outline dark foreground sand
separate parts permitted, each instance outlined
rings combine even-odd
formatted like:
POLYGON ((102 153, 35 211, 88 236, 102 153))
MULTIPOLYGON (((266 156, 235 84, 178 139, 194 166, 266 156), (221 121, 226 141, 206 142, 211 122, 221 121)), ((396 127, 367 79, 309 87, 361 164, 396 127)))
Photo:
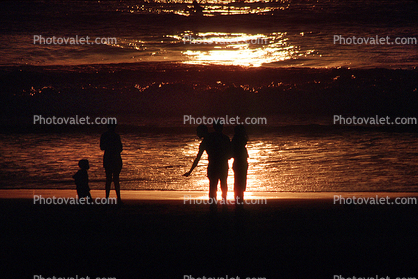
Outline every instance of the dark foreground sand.
POLYGON ((201 277, 248 278, 334 278, 334 274, 346 277, 418 277, 418 226, 417 221, 418 205, 334 205, 332 198, 289 198, 290 194, 281 199, 268 199, 265 205, 246 205, 239 211, 234 205, 218 206, 217 213, 211 213, 208 205, 196 205, 184 204, 182 200, 125 199, 124 206, 106 205, 75 206, 71 205, 34 205, 32 199, 7 197, 0 197, 1 225, 1 278, 41 278, 33 275, 62 277, 66 276, 119 278, 197 278, 201 277))

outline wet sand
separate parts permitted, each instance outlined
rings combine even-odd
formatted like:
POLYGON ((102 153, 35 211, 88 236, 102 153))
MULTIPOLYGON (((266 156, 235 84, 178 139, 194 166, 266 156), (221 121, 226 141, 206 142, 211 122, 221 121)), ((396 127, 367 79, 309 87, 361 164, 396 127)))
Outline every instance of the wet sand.
MULTIPOLYGON (((416 261, 418 257, 418 226, 416 220, 418 205, 346 205, 334 204, 332 195, 337 194, 347 198, 352 196, 368 198, 391 196, 391 202, 397 197, 418 197, 417 193, 270 193, 266 204, 245 205, 240 209, 234 205, 218 206, 216 212, 211 212, 208 205, 184 204, 183 193, 152 191, 123 191, 124 205, 33 205, 33 190, 0 190, 0 201, 2 237, 2 253, 3 278, 32 278, 36 275, 62 277, 67 276, 78 277, 153 278, 196 278, 202 277, 247 278, 334 278, 334 274, 346 277, 390 276, 390 278, 416 276, 416 261)), ((35 190, 35 194, 49 195, 59 197, 72 197, 75 191, 48 190, 35 190)), ((101 197, 101 191, 92 191, 92 197, 101 197)), ((203 192, 190 192, 196 198, 202 197, 203 192)), ((260 194, 253 193, 254 200, 260 194)))

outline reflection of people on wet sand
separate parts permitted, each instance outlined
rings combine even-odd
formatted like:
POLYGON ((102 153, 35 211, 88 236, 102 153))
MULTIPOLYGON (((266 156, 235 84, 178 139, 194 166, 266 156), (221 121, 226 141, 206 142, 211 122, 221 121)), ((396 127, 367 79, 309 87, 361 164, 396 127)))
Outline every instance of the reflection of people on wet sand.
POLYGON ((107 131, 101 135, 100 144, 101 150, 104 150, 103 165, 105 169, 106 175, 106 198, 109 199, 110 190, 112 181, 114 182, 116 194, 118 200, 118 204, 121 204, 120 188, 119 177, 122 167, 122 157, 121 159, 122 145, 121 140, 119 135, 115 132, 116 124, 108 124, 108 131, 107 131))
POLYGON ((92 199, 91 195, 90 194, 90 189, 88 183, 89 179, 88 178, 88 174, 87 170, 89 169, 89 161, 85 159, 83 159, 78 162, 78 165, 80 168, 77 173, 73 176, 76 185, 77 195, 79 199, 83 198, 87 198, 92 199))
POLYGON ((247 180, 248 160, 248 152, 246 146, 248 139, 245 129, 244 125, 239 125, 234 128, 235 133, 232 142, 232 146, 234 162, 233 161, 234 179, 234 193, 236 204, 242 204, 244 197, 244 192, 246 189, 247 180))
MULTIPOLYGON (((203 140, 200 145, 198 154, 189 172, 185 173, 184 176, 189 176, 198 163, 204 151, 206 150, 208 157, 208 166, 207 173, 209 180, 209 197, 214 205, 217 198, 216 196, 218 181, 220 181, 222 193, 222 198, 226 203, 227 191, 228 160, 229 160, 231 156, 230 140, 226 135, 222 133, 223 128, 223 124, 213 124, 215 132, 208 134, 206 126, 202 125, 198 127, 198 136, 199 136, 199 127, 204 126, 206 128, 206 132, 202 132, 203 140)), ((200 129, 204 130, 205 128, 200 128, 200 129)))

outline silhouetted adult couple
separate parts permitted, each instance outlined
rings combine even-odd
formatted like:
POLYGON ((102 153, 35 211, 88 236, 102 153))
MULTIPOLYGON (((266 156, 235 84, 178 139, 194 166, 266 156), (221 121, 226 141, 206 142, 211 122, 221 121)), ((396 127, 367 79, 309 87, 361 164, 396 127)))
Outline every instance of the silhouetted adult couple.
POLYGON ((210 134, 206 125, 199 125, 197 128, 197 136, 203 140, 200 144, 198 153, 194 161, 190 170, 183 175, 188 177, 196 167, 205 150, 208 155, 208 162, 207 174, 209 181, 209 198, 213 206, 217 201, 217 187, 219 180, 221 188, 223 203, 226 203, 228 189, 227 184, 228 168, 229 170, 228 161, 230 158, 234 158, 233 166, 234 174, 234 193, 236 204, 243 204, 244 192, 246 188, 248 164, 248 153, 246 147, 248 139, 245 129, 243 125, 239 125, 234 128, 235 134, 231 142, 228 136, 223 133, 223 125, 220 123, 215 123, 213 127, 215 131, 210 134))

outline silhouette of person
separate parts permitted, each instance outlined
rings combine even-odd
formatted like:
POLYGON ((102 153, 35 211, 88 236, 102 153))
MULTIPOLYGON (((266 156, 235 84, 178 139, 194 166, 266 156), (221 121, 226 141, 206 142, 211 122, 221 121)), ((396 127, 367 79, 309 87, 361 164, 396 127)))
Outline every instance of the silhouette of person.
POLYGON ((244 192, 246 189, 247 180, 248 160, 248 152, 246 146, 248 141, 248 137, 244 125, 238 125, 233 128, 235 133, 231 143, 232 144, 233 156, 234 160, 233 164, 234 178, 234 195, 236 204, 243 204, 244 196, 244 192))
POLYGON ((227 194, 227 178, 229 166, 228 165, 228 161, 231 157, 231 149, 229 137, 222 133, 223 125, 219 123, 215 123, 213 126, 216 132, 208 133, 206 125, 202 125, 198 127, 198 135, 203 135, 203 139, 199 147, 199 151, 189 172, 185 173, 184 176, 189 176, 198 163, 204 151, 206 150, 208 157, 208 165, 207 174, 209 181, 209 197, 211 201, 211 204, 215 204, 218 197, 216 197, 218 181, 220 181, 223 201, 226 202, 227 194), (204 126, 206 127, 206 132, 204 132, 205 127, 199 128, 199 127, 204 126), (199 129, 203 129, 201 133, 199 129))
POLYGON ((73 178, 75 181, 77 193, 79 199, 83 198, 87 198, 92 199, 91 195, 90 194, 90 189, 88 183, 89 181, 88 174, 87 170, 89 169, 89 162, 87 159, 83 159, 78 162, 78 165, 80 168, 74 176, 73 174, 73 178))
POLYGON ((191 15, 198 16, 202 16, 203 14, 203 9, 201 5, 200 7, 200 4, 195 0, 193 2, 193 8, 191 10, 191 15))
POLYGON ((107 200, 109 197, 111 186, 112 181, 114 182, 116 194, 117 196, 118 204, 122 204, 120 193, 120 188, 119 177, 122 167, 122 162, 121 153, 123 149, 121 140, 119 135, 115 132, 116 124, 107 124, 108 131, 107 131, 101 135, 100 142, 100 146, 101 150, 104 150, 103 165, 105 169, 106 177, 106 196, 107 200))

